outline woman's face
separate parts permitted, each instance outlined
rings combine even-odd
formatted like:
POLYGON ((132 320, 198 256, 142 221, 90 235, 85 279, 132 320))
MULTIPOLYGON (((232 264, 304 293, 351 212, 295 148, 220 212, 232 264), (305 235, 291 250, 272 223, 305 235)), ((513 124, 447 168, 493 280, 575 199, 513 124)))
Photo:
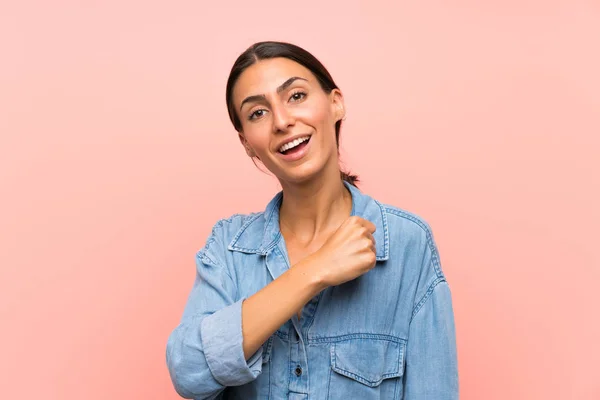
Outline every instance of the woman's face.
POLYGON ((268 169, 279 179, 286 182, 302 182, 316 176, 328 166, 338 171, 338 156, 335 135, 335 123, 344 117, 344 106, 341 92, 337 88, 328 94, 321 87, 314 75, 304 66, 286 58, 276 58, 259 61, 248 68, 240 75, 233 89, 233 103, 241 122, 242 130, 239 137, 249 156, 257 156, 268 169), (293 143, 297 146, 288 149, 293 143))

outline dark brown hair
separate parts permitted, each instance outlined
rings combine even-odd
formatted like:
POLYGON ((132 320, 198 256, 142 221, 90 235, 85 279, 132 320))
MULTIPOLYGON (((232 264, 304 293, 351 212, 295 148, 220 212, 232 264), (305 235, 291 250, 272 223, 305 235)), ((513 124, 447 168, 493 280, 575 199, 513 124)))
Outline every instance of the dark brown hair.
MULTIPOLYGON (((239 77, 245 69, 261 60, 281 57, 289 59, 302 65, 312 72, 325 92, 329 93, 334 89, 338 88, 333 79, 327 70, 318 59, 307 51, 295 45, 283 42, 267 41, 263 41, 254 44, 244 51, 237 59, 232 68, 227 82, 226 91, 226 100, 229 116, 232 123, 237 131, 241 132, 242 127, 233 102, 233 88, 239 77)), ((355 186, 359 181, 358 176, 340 170, 341 178, 355 186)), ((335 126, 336 140, 339 156, 339 138, 342 120, 336 122, 335 126)))

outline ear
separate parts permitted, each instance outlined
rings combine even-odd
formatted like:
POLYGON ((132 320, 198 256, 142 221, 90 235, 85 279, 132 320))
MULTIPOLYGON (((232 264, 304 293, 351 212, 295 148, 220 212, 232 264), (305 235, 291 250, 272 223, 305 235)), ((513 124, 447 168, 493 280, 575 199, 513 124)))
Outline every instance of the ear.
POLYGON ((238 133, 238 136, 241 143, 244 147, 248 156, 251 157, 255 157, 256 155, 249 145, 246 139, 243 135, 242 133, 238 133))
POLYGON ((332 105, 335 122, 337 122, 345 118, 346 112, 344 100, 342 92, 338 89, 333 89, 330 94, 331 105, 332 105))

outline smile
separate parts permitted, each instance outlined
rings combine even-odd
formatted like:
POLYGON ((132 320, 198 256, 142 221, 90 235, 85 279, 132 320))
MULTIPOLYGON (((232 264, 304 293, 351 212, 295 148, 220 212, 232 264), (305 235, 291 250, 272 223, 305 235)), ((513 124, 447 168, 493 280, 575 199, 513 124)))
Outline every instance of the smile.
POLYGON ((287 143, 280 147, 279 151, 277 153, 282 160, 286 162, 295 162, 305 158, 310 151, 311 145, 312 144, 311 135, 307 135, 299 138, 287 143))
POLYGON ((279 152, 283 154, 285 154, 291 150, 297 147, 301 144, 308 141, 310 138, 310 136, 305 136, 292 141, 287 143, 280 147, 279 152))

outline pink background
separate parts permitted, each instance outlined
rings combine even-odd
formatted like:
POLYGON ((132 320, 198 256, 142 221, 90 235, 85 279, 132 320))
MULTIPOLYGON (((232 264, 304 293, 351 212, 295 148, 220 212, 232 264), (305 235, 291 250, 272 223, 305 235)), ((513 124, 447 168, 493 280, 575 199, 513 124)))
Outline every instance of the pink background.
POLYGON ((380 200, 420 214, 432 225, 453 294, 458 340, 461 399, 600 399, 600 337, 598 228, 600 220, 600 3, 596 1, 305 1, 298 3, 280 1, 57 1, 5 1, 0 7, 0 267, 0 399, 177 399, 168 376, 164 357, 167 336, 178 322, 194 278, 194 252, 202 247, 214 221, 235 212, 259 211, 279 188, 275 179, 259 172, 245 154, 227 117, 224 98, 225 79, 236 56, 254 41, 270 39, 291 41, 305 47, 324 62, 345 94, 349 114, 342 132, 343 161, 363 179, 362 189, 380 200))

